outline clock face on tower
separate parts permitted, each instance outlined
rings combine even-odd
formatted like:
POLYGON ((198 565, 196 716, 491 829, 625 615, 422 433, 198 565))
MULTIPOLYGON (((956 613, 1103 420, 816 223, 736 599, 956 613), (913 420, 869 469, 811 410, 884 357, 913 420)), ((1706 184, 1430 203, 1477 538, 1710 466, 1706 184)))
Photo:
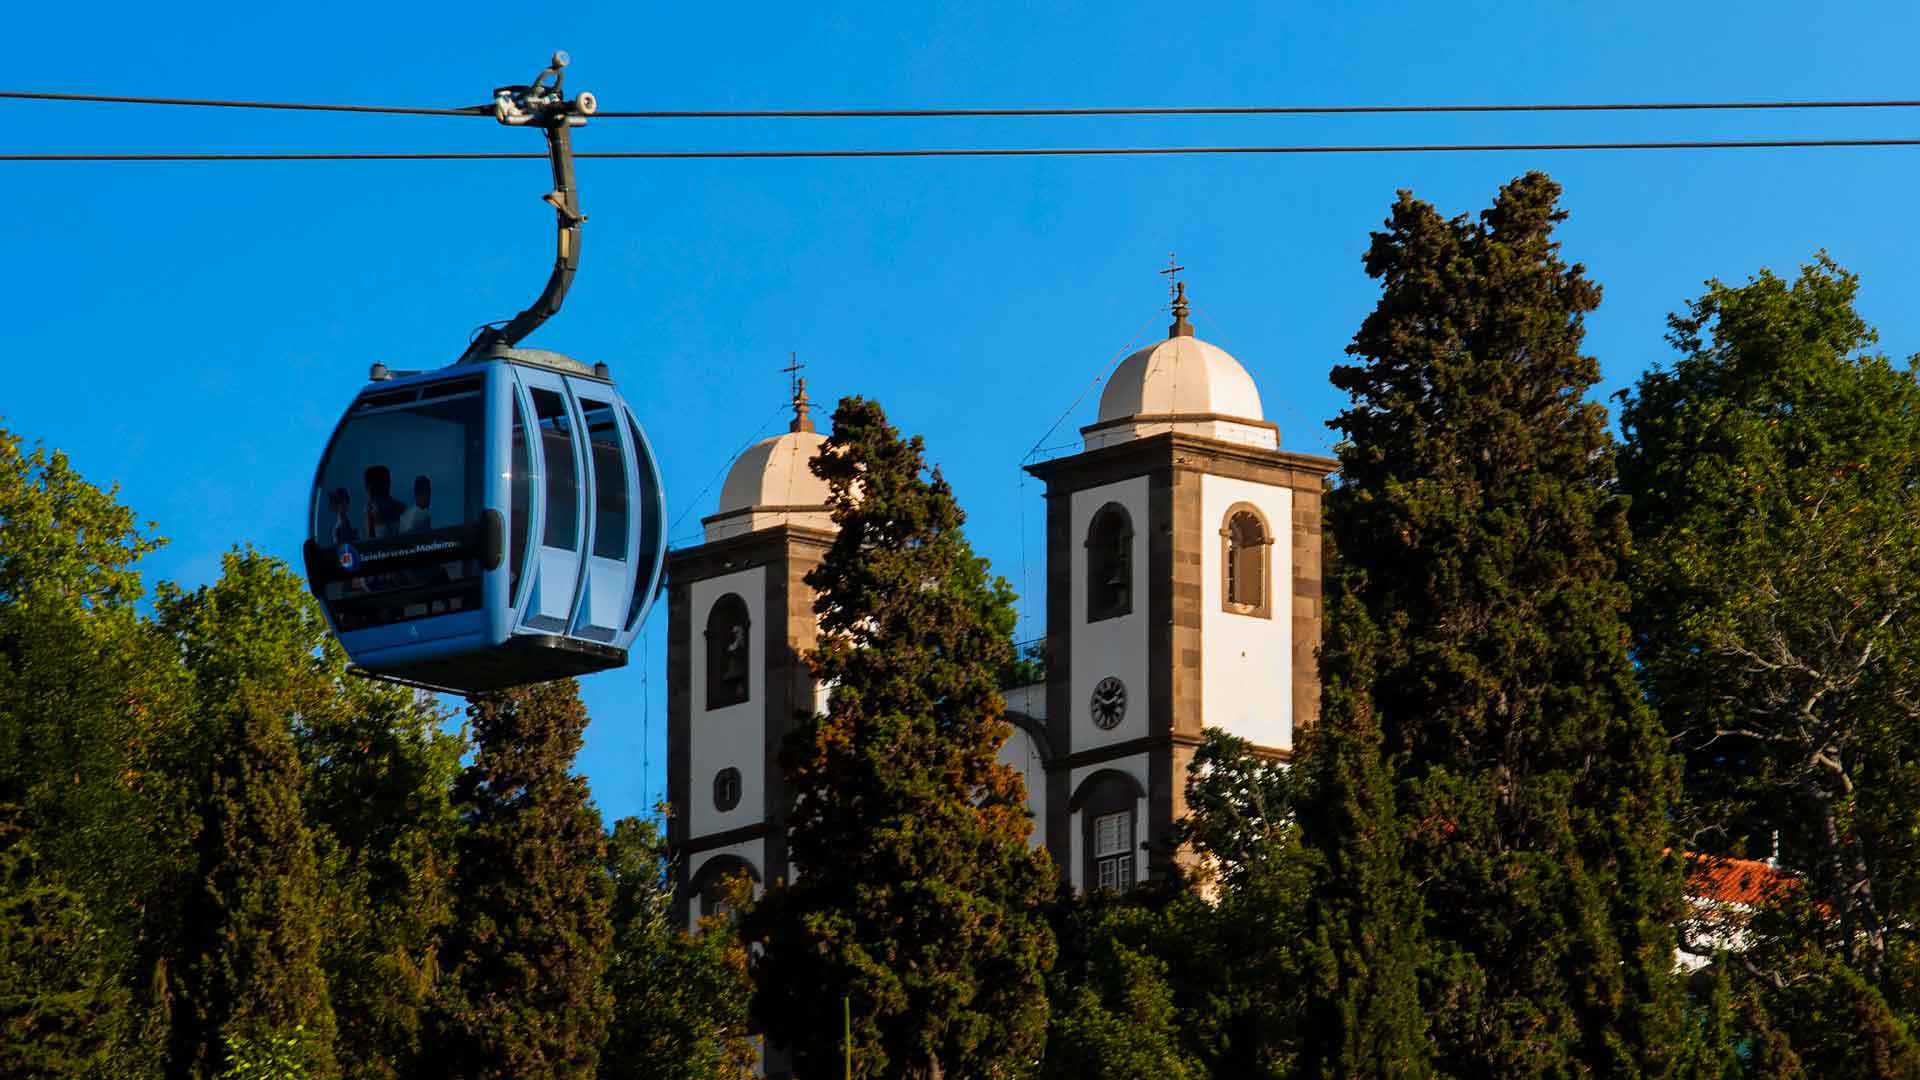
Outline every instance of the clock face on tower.
POLYGON ((1107 676, 1094 685, 1090 700, 1090 711, 1095 724, 1103 730, 1111 730, 1119 724, 1125 715, 1127 704, 1127 693, 1124 683, 1115 676, 1107 676))

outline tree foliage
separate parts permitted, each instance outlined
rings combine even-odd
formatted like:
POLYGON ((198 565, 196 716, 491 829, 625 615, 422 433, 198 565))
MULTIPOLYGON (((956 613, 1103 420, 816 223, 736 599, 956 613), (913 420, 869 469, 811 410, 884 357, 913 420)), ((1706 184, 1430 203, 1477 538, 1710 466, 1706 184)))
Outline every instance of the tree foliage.
POLYGON ((453 786, 461 821, 453 888, 453 916, 442 951, 441 1002, 432 1059, 449 1074, 476 1079, 528 1077, 585 1078, 594 1076, 612 1005, 603 980, 611 936, 605 840, 584 779, 570 772, 587 722, 575 682, 563 680, 478 696, 467 711, 477 753, 453 786))
POLYGON ((202 746, 209 766, 196 777, 198 819, 193 868, 183 890, 167 1073, 175 1077, 198 1077, 224 1070, 228 1038, 257 1042, 301 1030, 305 1073, 316 1078, 337 1075, 334 1013, 321 958, 323 931, 320 878, 313 840, 302 802, 305 779, 292 732, 308 701, 307 671, 320 660, 298 651, 313 614, 283 566, 253 551, 229 553, 220 582, 188 593, 165 586, 158 600, 159 620, 179 645, 196 684, 202 746))
MULTIPOLYGON (((1365 657, 1339 661, 1332 674, 1360 677, 1344 710, 1358 740, 1368 739, 1361 701, 1382 734, 1405 866, 1421 892, 1425 945, 1422 997, 1441 1072, 1464 1075, 1664 1075, 1670 1068, 1679 1004, 1668 974, 1679 887, 1665 822, 1675 779, 1662 735, 1642 701, 1627 654, 1623 568, 1628 536, 1602 409, 1584 397, 1599 376, 1595 360, 1580 353, 1584 317, 1599 304, 1600 288, 1558 255, 1559 187, 1537 172, 1510 182, 1478 219, 1448 218, 1404 191, 1364 260, 1383 292, 1332 377, 1353 403, 1339 415, 1341 483, 1329 499, 1328 522, 1344 591, 1371 626, 1365 657)), ((1340 980, 1377 999, 1379 944, 1351 930, 1399 914, 1347 906, 1340 980)), ((1363 876, 1343 883, 1349 902, 1369 896, 1363 876)))
POLYGON ((1780 1029, 1809 1068, 1822 1075, 1847 1053, 1815 1050, 1842 1036, 1831 1025, 1853 1023, 1879 1046, 1876 1068, 1895 1069, 1896 1028, 1917 1015, 1914 922, 1920 914, 1920 490, 1920 378, 1870 349, 1878 338, 1853 307, 1859 281, 1822 254, 1789 282, 1764 270, 1741 286, 1716 282, 1668 323, 1677 361, 1645 375, 1625 398, 1621 483, 1633 500, 1636 643, 1647 690, 1686 757, 1687 824, 1697 846, 1716 852, 1765 854, 1777 836, 1784 865, 1799 875, 1796 889, 1756 922, 1742 963, 1756 975, 1780 1029))
POLYGON ((1323 689, 1320 718, 1302 735, 1299 825, 1304 842, 1317 858, 1306 904, 1305 944, 1311 949, 1311 988, 1307 995, 1302 1053, 1307 1075, 1334 1078, 1419 1078, 1431 1075, 1434 1052, 1417 981, 1427 960, 1424 900, 1406 864, 1407 846, 1397 812, 1394 781, 1371 696, 1378 636, 1356 593, 1362 583, 1335 564, 1321 662, 1323 689))
POLYGON ((29 1080, 92 1076, 108 1065, 131 1015, 124 986, 102 931, 93 922, 83 896, 63 884, 56 873, 39 859, 30 839, 18 824, 18 808, 0 806, 0 1076, 29 1080))
POLYGON ((1011 662, 1012 592, 972 552, 960 532, 963 516, 938 470, 927 476, 920 439, 902 440, 875 403, 848 397, 834 415, 834 432, 811 467, 829 484, 838 538, 807 581, 816 591, 822 639, 809 658, 814 677, 833 687, 827 713, 798 723, 780 758, 796 796, 788 821, 788 850, 799 871, 796 880, 774 884, 746 920, 747 936, 762 948, 755 1014, 773 1042, 792 1049, 802 1074, 827 1071, 841 1055, 841 998, 852 999, 856 1072, 863 1077, 1025 1076, 1039 1056, 1047 1013, 1043 982, 1054 947, 1040 908, 1054 887, 1051 862, 1026 842, 1031 827, 1019 774, 995 759, 1009 733, 996 677, 1011 662))
POLYGON ((606 980, 613 999, 612 1019, 598 1074, 603 1080, 741 1080, 752 1075, 758 1052, 749 1028, 750 981, 746 951, 726 916, 712 916, 695 936, 675 916, 674 890, 665 838, 652 822, 626 817, 616 822, 607 846, 607 869, 613 883, 611 949, 606 980))

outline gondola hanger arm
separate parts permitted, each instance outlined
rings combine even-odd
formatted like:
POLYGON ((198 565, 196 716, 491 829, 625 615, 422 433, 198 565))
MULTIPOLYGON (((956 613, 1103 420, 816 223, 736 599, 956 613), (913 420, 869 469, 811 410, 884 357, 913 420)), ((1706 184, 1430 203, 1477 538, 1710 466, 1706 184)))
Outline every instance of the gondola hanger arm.
POLYGON ((581 126, 597 110, 597 100, 587 91, 570 100, 564 95, 564 69, 570 61, 566 51, 555 51, 551 63, 528 84, 499 87, 494 92, 493 112, 497 121, 506 126, 536 126, 542 129, 548 144, 554 188, 542 198, 556 213, 557 242, 554 266, 546 285, 533 304, 503 325, 482 327, 461 358, 463 362, 515 345, 561 309, 579 264, 582 225, 587 219, 579 207, 570 135, 571 128, 581 126))

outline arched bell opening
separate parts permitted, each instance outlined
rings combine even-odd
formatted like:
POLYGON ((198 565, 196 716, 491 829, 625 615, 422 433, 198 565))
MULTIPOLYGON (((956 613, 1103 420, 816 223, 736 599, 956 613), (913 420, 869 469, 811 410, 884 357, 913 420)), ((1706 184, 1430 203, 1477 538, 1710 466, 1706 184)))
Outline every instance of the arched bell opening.
POLYGON ((1240 502, 1228 508, 1220 532, 1222 540, 1222 573, 1221 592, 1223 609, 1231 613, 1266 618, 1270 617, 1272 608, 1271 553, 1274 537, 1264 515, 1250 503, 1240 502))
POLYGON ((709 610, 704 631, 705 657, 705 708, 713 710, 746 703, 749 699, 753 658, 751 617, 745 600, 736 593, 729 592, 719 597, 709 610))
POLYGON ((1133 546, 1134 532, 1128 511, 1117 502, 1109 502, 1096 511, 1089 525, 1085 541, 1087 573, 1086 591, 1087 601, 1086 619, 1090 623, 1131 614, 1133 601, 1133 546))

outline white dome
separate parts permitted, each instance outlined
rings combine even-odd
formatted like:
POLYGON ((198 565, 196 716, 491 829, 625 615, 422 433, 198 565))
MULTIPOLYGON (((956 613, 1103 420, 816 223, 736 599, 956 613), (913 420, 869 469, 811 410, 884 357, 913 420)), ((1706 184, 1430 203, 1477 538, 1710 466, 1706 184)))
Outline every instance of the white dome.
POLYGON ((809 426, 801 430, 793 430, 758 442, 744 451, 731 467, 722 486, 717 512, 703 520, 708 542, 786 523, 831 530, 831 518, 827 506, 830 493, 827 483, 812 473, 809 465, 827 439, 809 426))
POLYGON ((758 442, 742 453, 730 470, 722 486, 718 509, 720 513, 754 507, 822 506, 828 502, 828 484, 812 473, 809 464, 826 440, 825 436, 813 431, 791 431, 758 442))
POLYGON ((1106 421, 1138 416, 1162 416, 1172 414, 1206 414, 1256 422, 1264 419, 1258 390, 1251 376, 1229 353, 1207 342, 1192 336, 1175 336, 1129 355, 1119 366, 1103 391, 1097 419, 1106 421))
POLYGON ((1249 373, 1225 350, 1192 336, 1178 308, 1173 335, 1122 360, 1101 395, 1097 422, 1082 429, 1087 451, 1171 431, 1277 450, 1278 427, 1265 421, 1258 389, 1249 373))

